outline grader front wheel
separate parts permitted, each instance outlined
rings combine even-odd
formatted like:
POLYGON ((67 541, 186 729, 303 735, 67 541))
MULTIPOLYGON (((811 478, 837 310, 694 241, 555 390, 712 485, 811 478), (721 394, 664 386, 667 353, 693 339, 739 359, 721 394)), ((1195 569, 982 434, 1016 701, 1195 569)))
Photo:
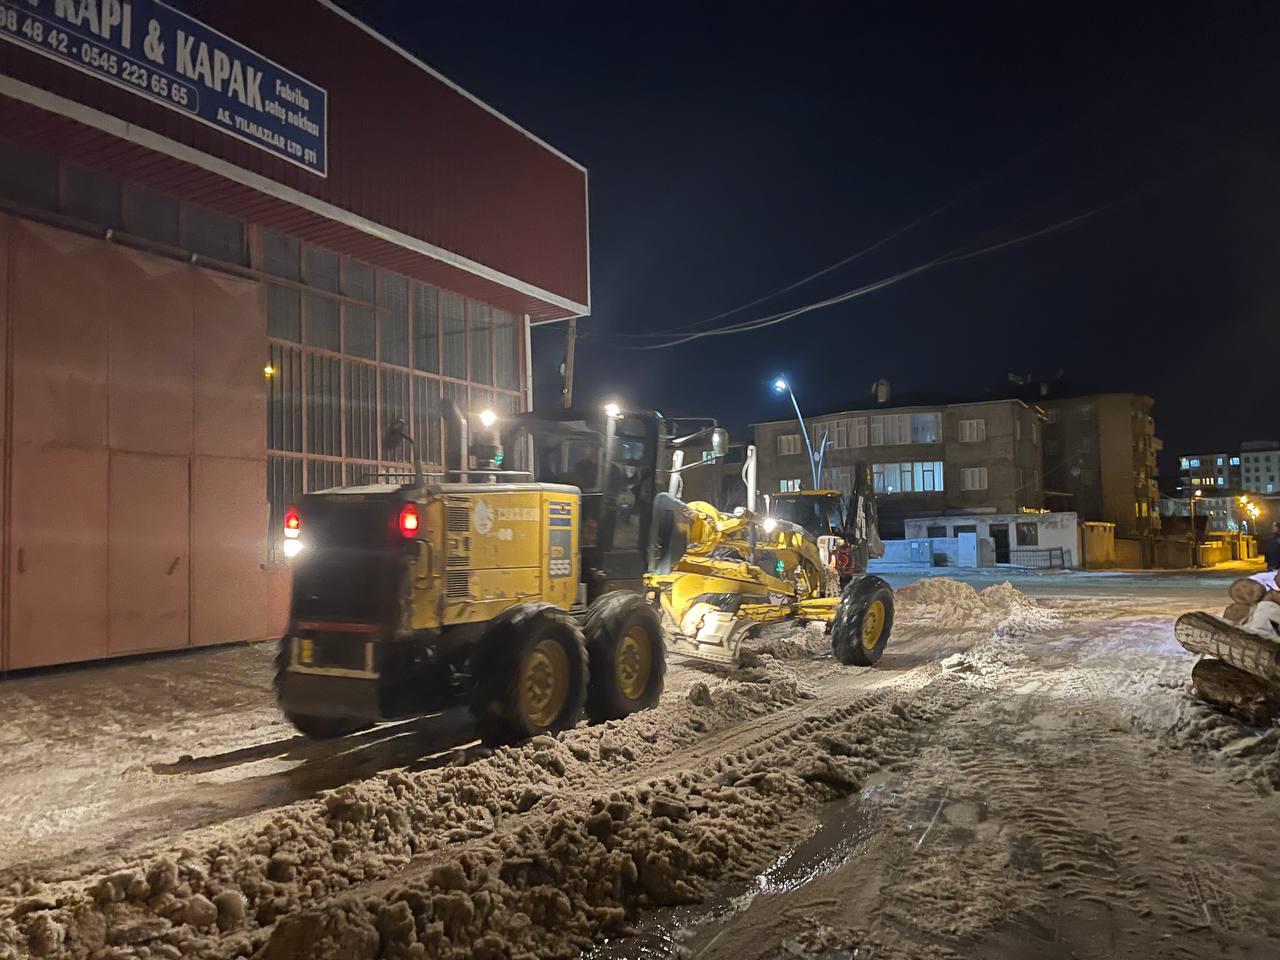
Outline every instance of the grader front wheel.
POLYGON ((549 604, 525 604, 507 611, 492 623, 478 643, 472 662, 474 681, 471 707, 481 740, 489 747, 515 743, 543 733, 553 733, 572 727, 581 714, 587 683, 587 657, 582 631, 571 617, 549 604))
POLYGON ((848 665, 871 666, 880 659, 891 633, 894 613, 892 588, 882 579, 872 576, 865 576, 851 582, 844 592, 831 627, 833 651, 841 662, 848 665))
POLYGON ((656 705, 664 687, 666 663, 661 623, 655 610, 636 593, 617 591, 601 597, 589 610, 584 625, 590 668, 590 681, 587 694, 587 715, 593 721, 615 719, 656 705))

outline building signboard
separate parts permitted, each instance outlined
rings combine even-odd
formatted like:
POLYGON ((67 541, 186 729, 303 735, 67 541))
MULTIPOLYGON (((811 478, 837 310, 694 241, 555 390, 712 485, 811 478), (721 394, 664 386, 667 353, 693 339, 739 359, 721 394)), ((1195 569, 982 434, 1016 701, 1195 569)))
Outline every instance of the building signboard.
POLYGON ((170 5, 154 0, 0 0, 0 37, 182 113, 321 176, 327 176, 327 95, 326 91, 170 5))

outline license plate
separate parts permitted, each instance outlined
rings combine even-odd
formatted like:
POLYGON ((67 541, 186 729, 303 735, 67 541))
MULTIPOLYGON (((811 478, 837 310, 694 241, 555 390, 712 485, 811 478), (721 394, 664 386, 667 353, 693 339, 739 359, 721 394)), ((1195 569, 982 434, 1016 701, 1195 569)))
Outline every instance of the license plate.
POLYGON ((301 665, 309 665, 313 663, 314 659, 314 641, 310 638, 300 638, 298 648, 298 660, 301 665))

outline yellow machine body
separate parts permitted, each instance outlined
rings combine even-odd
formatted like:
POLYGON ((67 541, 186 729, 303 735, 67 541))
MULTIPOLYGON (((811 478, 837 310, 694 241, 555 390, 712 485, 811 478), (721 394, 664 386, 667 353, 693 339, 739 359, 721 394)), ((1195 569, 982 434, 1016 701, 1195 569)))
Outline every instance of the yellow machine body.
POLYGON ((576 602, 579 577, 579 541, 580 493, 575 487, 548 484, 458 484, 433 486, 418 504, 425 533, 419 555, 411 565, 406 628, 416 631, 486 622, 516 603, 541 600, 567 611, 576 602))
POLYGON ((733 662, 742 639, 755 625, 790 619, 827 622, 833 619, 840 598, 829 591, 830 578, 814 537, 795 524, 769 520, 745 510, 725 515, 708 503, 697 501, 686 504, 691 516, 686 551, 669 572, 646 575, 646 586, 657 594, 670 646, 691 656, 721 662, 733 662))

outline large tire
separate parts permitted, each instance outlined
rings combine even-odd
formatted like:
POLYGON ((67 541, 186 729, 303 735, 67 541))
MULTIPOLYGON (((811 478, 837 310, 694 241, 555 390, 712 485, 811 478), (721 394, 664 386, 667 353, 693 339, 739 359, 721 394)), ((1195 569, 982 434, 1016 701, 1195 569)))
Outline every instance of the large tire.
POLYGON ((588 659, 582 630, 574 619, 549 603, 532 603, 515 606, 494 619, 478 642, 472 658, 473 686, 471 708, 481 741, 489 747, 517 743, 540 734, 558 732, 572 727, 581 715, 588 682, 588 659))
POLYGON ((273 687, 283 715, 301 734, 312 739, 322 740, 337 738, 369 728, 373 725, 370 721, 354 718, 319 716, 295 713, 284 708, 280 701, 280 694, 285 673, 289 665, 291 637, 286 636, 280 640, 275 662, 275 671, 273 679, 273 687))
POLYGON ((831 629, 833 651, 838 659, 846 665, 871 666, 879 660, 889 639, 894 618, 894 597, 892 589, 884 580, 874 576, 864 576, 851 582, 842 595, 831 629))
POLYGON ((588 611, 584 625, 590 670, 586 707, 588 718, 594 722, 619 718, 656 705, 664 689, 666 664, 662 627, 657 611, 639 595, 628 591, 615 591, 601 597, 588 611))

